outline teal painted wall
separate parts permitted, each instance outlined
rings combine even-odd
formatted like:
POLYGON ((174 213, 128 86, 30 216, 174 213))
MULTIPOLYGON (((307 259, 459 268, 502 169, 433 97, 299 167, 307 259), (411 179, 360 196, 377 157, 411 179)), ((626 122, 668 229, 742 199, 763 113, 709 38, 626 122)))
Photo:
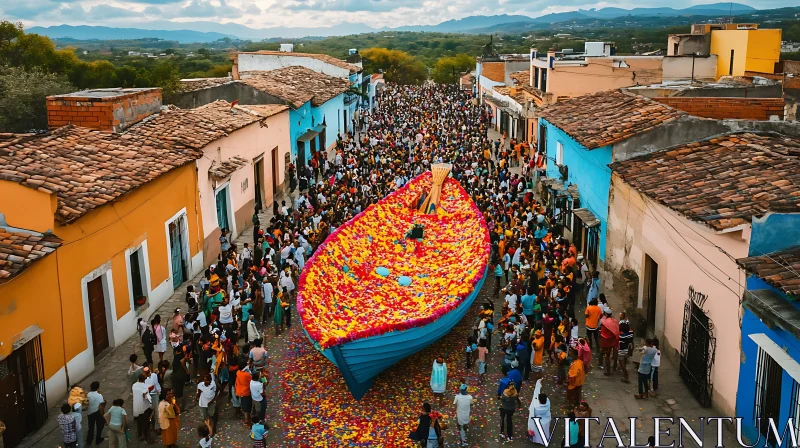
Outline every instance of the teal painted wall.
POLYGON ((600 221, 598 257, 603 262, 605 258, 606 238, 610 188, 611 182, 611 171, 608 166, 612 161, 612 149, 610 145, 591 150, 585 148, 566 133, 551 124, 544 119, 539 118, 540 125, 546 125, 547 177, 560 178, 560 174, 555 162, 558 143, 563 144, 563 164, 568 167, 568 179, 565 185, 569 183, 578 185, 582 208, 588 208, 600 221))

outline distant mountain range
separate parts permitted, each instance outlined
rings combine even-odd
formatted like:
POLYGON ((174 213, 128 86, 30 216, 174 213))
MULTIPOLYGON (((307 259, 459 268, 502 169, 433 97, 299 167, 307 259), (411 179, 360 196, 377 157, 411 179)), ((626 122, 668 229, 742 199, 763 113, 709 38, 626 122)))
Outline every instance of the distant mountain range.
POLYGON ((141 28, 116 28, 101 26, 78 26, 62 25, 46 27, 32 27, 26 31, 54 38, 69 38, 83 40, 106 40, 154 38, 177 41, 181 43, 215 41, 226 37, 253 40, 276 38, 326 37, 386 31, 399 31, 458 33, 493 32, 508 24, 521 25, 545 25, 569 21, 591 19, 612 19, 626 17, 637 17, 726 16, 730 14, 748 14, 759 10, 747 5, 735 3, 714 3, 716 4, 696 5, 685 9, 663 8, 640 8, 626 9, 610 7, 548 14, 538 17, 515 15, 473 16, 432 25, 374 28, 362 23, 347 23, 329 27, 305 28, 278 27, 268 28, 253 28, 235 23, 219 23, 206 21, 188 22, 154 21, 138 24, 141 28))

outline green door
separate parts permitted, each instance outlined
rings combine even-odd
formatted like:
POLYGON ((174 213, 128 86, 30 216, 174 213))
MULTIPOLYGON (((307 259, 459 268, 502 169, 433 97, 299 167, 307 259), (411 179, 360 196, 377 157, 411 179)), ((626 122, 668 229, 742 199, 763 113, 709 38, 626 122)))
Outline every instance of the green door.
POLYGON ((229 229, 228 224, 228 209, 227 198, 228 186, 220 190, 216 194, 216 207, 218 223, 219 228, 227 230, 229 229))
POLYGON ((170 237, 171 261, 173 276, 173 287, 176 289, 183 283, 184 279, 183 274, 181 241, 180 228, 177 221, 170 224, 170 237))

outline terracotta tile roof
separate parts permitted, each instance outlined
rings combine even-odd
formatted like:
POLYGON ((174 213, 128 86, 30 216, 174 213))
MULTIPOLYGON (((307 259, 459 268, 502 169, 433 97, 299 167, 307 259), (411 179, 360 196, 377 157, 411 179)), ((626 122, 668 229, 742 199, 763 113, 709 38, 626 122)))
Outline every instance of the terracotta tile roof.
POLYGON ((309 53, 272 51, 262 50, 263 51, 251 52, 241 52, 237 54, 258 54, 276 56, 287 56, 311 58, 342 68, 349 70, 350 74, 356 73, 362 69, 358 66, 347 62, 329 55, 309 53))
POLYGON ((266 118, 280 113, 289 110, 289 107, 285 105, 275 104, 268 104, 264 105, 237 105, 236 108, 258 116, 266 118))
POLYGON ((680 118, 686 114, 641 96, 615 90, 611 90, 569 99, 541 108, 538 115, 568 134, 587 149, 593 149, 615 143, 635 135, 648 131, 661 124, 680 118))
POLYGON ((233 82, 232 77, 220 77, 216 78, 204 78, 184 79, 180 80, 179 91, 184 92, 188 92, 211 88, 233 82))
POLYGON ((50 233, 44 234, 27 230, 3 226, 0 226, 0 284, 9 281, 35 262, 55 251, 62 243, 61 239, 50 233))
POLYGON ((56 193, 58 200, 56 219, 65 224, 73 222, 93 209, 103 205, 168 172, 202 156, 201 148, 233 131, 263 119, 241 111, 231 112, 229 102, 218 101, 194 110, 167 108, 130 128, 123 134, 107 133, 69 125, 41 135, 20 135, 0 141, 0 180, 12 181, 48 193, 56 193))
POLYGON ((737 262, 742 268, 760 278, 772 286, 781 290, 785 293, 792 294, 796 296, 800 296, 800 246, 795 246, 784 250, 775 252, 768 254, 738 259, 737 262))
POLYGON ((181 109, 174 107, 163 109, 159 114, 155 114, 147 118, 128 129, 123 136, 133 139, 149 141, 158 141, 165 145, 173 146, 177 148, 185 148, 200 149, 212 142, 248 125, 258 121, 262 118, 238 108, 231 109, 231 104, 223 100, 219 100, 194 109, 181 109))
POLYGON ((800 211, 800 140, 777 134, 736 133, 703 141, 680 145, 626 161, 612 163, 610 167, 635 189, 692 220, 701 222, 717 230, 727 229, 747 222, 770 211, 795 213, 800 211))
POLYGON ((512 73, 508 76, 515 82, 515 85, 522 86, 529 86, 530 78, 530 70, 523 70, 525 71, 520 71, 512 73))
POLYGON ((292 66, 276 70, 241 72, 242 82, 256 89, 285 100, 295 108, 298 108, 311 99, 313 106, 320 106, 329 100, 346 91, 351 87, 348 80, 321 74, 307 68, 298 66, 292 66))
POLYGON ((231 158, 221 162, 214 160, 209 169, 209 176, 219 179, 224 179, 240 168, 248 164, 247 160, 238 156, 235 156, 231 158))
POLYGON ((509 87, 502 85, 495 85, 497 86, 493 86, 493 90, 501 94, 502 95, 506 95, 507 97, 510 93, 510 87, 509 87))

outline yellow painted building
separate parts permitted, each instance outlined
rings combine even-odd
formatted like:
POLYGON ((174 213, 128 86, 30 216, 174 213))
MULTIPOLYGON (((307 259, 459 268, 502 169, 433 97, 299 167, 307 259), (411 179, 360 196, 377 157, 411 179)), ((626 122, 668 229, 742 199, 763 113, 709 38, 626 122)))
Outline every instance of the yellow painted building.
POLYGON ((723 30, 711 30, 710 54, 717 54, 717 79, 723 76, 744 76, 746 72, 766 73, 770 74, 774 73, 774 65, 780 60, 781 29, 727 29, 723 30))
MULTIPOLYGON (((0 283, 0 363, 6 362, 12 381, 0 384, 4 394, 12 394, 25 411, 6 416, 0 409, 0 418, 8 427, 23 430, 5 431, 4 440, 10 447, 9 433, 26 434, 42 424, 37 408, 57 402, 66 395, 67 387, 87 377, 94 370, 96 357, 125 342, 136 330, 137 318, 148 319, 170 297, 178 286, 203 270, 203 232, 196 164, 199 152, 169 137, 181 132, 176 126, 147 130, 149 134, 103 130, 67 125, 42 135, 6 135, 0 138, 0 283)), ((65 110, 71 100, 58 101, 62 103, 57 113, 65 116, 76 111, 65 110)), ((134 99, 124 98, 139 111, 145 106, 134 99)), ((95 101, 109 103, 107 91, 95 101)), ((110 123, 122 121, 112 111, 110 123)))

